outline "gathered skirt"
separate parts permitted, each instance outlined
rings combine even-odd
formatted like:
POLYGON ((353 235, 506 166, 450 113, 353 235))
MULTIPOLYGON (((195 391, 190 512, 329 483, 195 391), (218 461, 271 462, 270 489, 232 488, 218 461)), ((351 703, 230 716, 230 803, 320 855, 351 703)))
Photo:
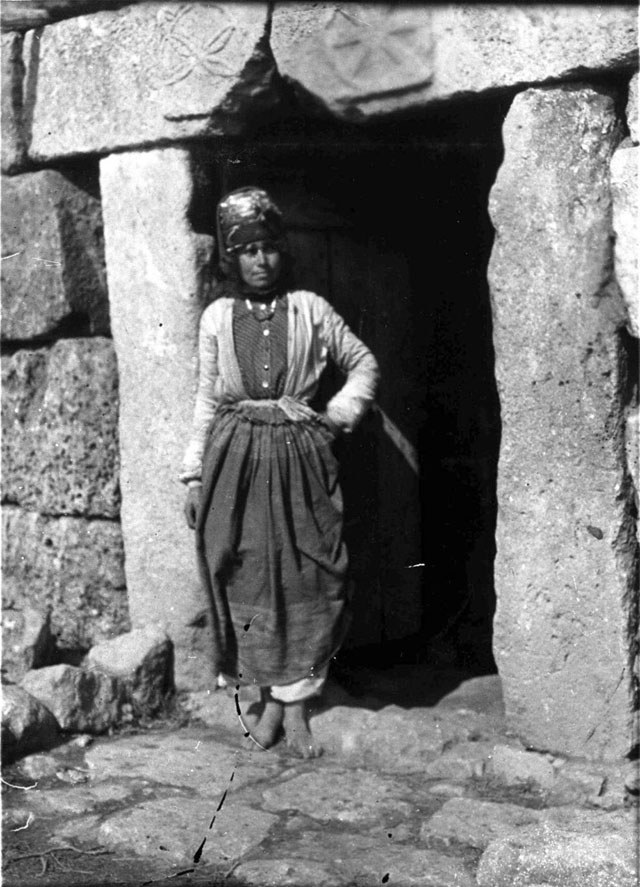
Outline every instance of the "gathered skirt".
POLYGON ((275 403, 243 402, 219 406, 209 434, 203 462, 203 489, 196 530, 197 556, 201 580, 208 596, 212 617, 214 669, 239 683, 266 686, 287 684, 315 674, 328 663, 344 639, 349 617, 346 596, 347 553, 343 538, 343 506, 330 430, 315 413, 302 419, 291 419, 275 403))

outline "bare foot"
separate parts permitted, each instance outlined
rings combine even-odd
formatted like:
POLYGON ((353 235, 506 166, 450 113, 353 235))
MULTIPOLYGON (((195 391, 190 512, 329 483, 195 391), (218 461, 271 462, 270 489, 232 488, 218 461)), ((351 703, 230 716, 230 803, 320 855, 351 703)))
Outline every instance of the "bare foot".
POLYGON ((289 703, 284 706, 284 727, 287 747, 297 755, 307 759, 318 757, 323 753, 323 747, 314 739, 309 727, 306 701, 289 703))
POLYGON ((261 691, 263 706, 258 716, 250 712, 242 711, 240 716, 242 722, 246 729, 249 739, 265 750, 274 745, 277 740, 283 721, 284 708, 283 703, 273 699, 267 691, 261 691))

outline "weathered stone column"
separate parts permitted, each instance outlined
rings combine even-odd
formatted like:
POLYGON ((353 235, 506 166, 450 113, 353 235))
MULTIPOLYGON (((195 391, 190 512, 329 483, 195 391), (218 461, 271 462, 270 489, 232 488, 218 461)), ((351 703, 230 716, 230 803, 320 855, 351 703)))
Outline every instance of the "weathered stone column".
POLYGON ((489 270, 494 313, 496 362, 503 426, 499 471, 494 650, 503 684, 509 723, 533 747, 597 758, 615 758, 628 753, 632 742, 633 691, 631 666, 637 548, 631 486, 624 447, 625 353, 622 332, 627 314, 612 275, 610 160, 622 134, 612 94, 586 85, 525 91, 516 97, 504 125, 505 158, 491 195, 490 210, 497 234, 489 270))
POLYGON ((101 183, 112 331, 117 355, 120 384, 121 512, 125 550, 125 567, 132 627, 157 624, 167 631, 176 645, 176 683, 193 688, 211 685, 205 659, 204 630, 195 624, 206 603, 200 598, 195 565, 193 533, 186 526, 182 511, 185 489, 177 480, 190 427, 195 384, 197 327, 201 308, 201 273, 211 247, 211 239, 193 234, 188 219, 192 190, 188 151, 178 148, 112 155, 101 161, 101 183))

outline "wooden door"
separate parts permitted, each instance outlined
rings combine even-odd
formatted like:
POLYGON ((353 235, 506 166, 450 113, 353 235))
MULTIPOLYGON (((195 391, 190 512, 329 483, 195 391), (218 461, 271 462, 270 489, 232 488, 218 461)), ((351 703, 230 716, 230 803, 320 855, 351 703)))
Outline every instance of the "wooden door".
MULTIPOLYGON (((364 223, 352 211, 359 184, 354 181, 353 196, 335 187, 335 178, 306 160, 282 162, 229 164, 224 169, 222 191, 253 183, 268 189, 284 213, 293 257, 296 284, 326 297, 354 331, 369 346, 380 364, 382 378, 376 408, 368 414, 354 434, 338 445, 345 506, 345 533, 350 555, 354 619, 347 647, 373 646, 418 633, 420 627, 422 570, 420 494, 416 450, 418 432, 415 419, 416 387, 416 345, 412 323, 412 295, 407 258, 397 246, 389 244, 383 232, 364 223)), ((329 368, 320 395, 327 399, 341 382, 336 370, 329 368)))

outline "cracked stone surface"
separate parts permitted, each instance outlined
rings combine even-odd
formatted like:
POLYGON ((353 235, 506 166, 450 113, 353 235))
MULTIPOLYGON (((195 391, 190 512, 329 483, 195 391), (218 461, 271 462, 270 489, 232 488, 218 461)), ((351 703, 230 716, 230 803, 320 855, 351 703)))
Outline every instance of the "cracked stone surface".
MULTIPOLYGON (((390 721, 380 705, 352 718, 351 726, 377 721, 380 749, 365 762, 349 752, 329 751, 311 762, 295 757, 282 741, 267 753, 248 746, 238 724, 230 730, 228 697, 222 692, 205 709, 186 703, 179 717, 117 735, 98 737, 88 747, 81 737, 18 761, 4 769, 3 802, 4 886, 17 887, 36 883, 45 887, 130 887, 151 881, 162 887, 175 883, 209 887, 222 881, 230 887, 365 887, 378 884, 411 887, 631 887, 634 812, 624 808, 633 799, 621 790, 623 768, 564 758, 556 769, 573 775, 571 801, 534 783, 520 780, 524 760, 527 772, 550 765, 549 756, 518 746, 495 715, 493 740, 470 740, 464 730, 424 764, 423 769, 389 770, 383 752, 393 753, 393 738, 405 720, 408 736, 417 720, 442 725, 449 734, 459 722, 462 691, 423 712, 398 709, 390 721), (510 748, 495 772, 482 766, 497 747, 510 748), (614 809, 594 807, 594 778, 607 780, 601 797, 614 809), (205 712, 206 719, 194 718, 193 711, 205 712)), ((469 712, 500 711, 492 678, 487 680, 483 692, 468 694, 469 712)), ((404 749, 409 760, 417 761, 423 743, 404 749)))
POLYGON ((362 823, 387 818, 391 823, 412 813, 411 805, 401 799, 402 789, 396 781, 359 769, 328 772, 318 771, 303 774, 263 793, 266 807, 272 810, 282 810, 293 809, 325 822, 362 823))

